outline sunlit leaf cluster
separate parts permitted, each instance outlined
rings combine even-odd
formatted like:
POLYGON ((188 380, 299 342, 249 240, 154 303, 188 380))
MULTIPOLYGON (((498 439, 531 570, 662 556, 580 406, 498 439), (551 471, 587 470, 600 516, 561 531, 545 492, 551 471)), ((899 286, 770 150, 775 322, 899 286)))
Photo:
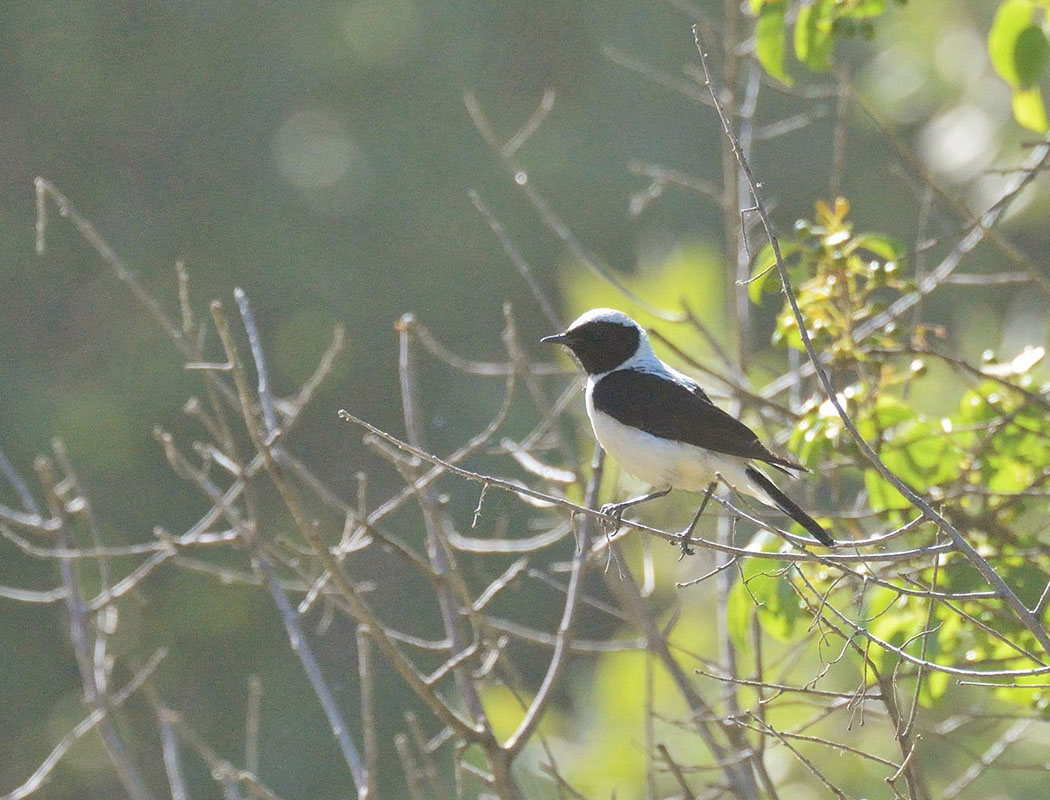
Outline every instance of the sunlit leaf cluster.
MULTIPOLYGON (((901 250, 891 238, 875 233, 856 233, 847 217, 851 205, 841 196, 832 205, 819 200, 814 221, 802 220, 796 223, 794 236, 780 243, 781 254, 787 260, 800 308, 807 320, 807 326, 814 343, 837 360, 862 358, 852 333, 857 325, 885 308, 889 300, 912 285, 900 275, 901 250)), ((751 301, 759 303, 764 292, 779 292, 780 285, 772 246, 767 244, 758 254, 749 288, 751 301)), ((774 341, 802 351, 803 346, 794 315, 786 304, 778 317, 774 341)))
POLYGON ((988 36, 988 52, 995 70, 1011 88, 1013 111, 1016 120, 1026 128, 1042 132, 1048 130, 1048 120, 1039 82, 1045 73, 1050 56, 1050 43, 1047 33, 1050 4, 1044 0, 1006 0, 1000 4, 988 36))
MULTIPOLYGON (((831 69, 837 40, 858 35, 867 38, 874 36, 876 20, 886 12, 889 4, 886 0, 817 0, 795 4, 785 0, 750 0, 750 10, 755 19, 755 56, 765 71, 785 86, 793 85, 795 80, 788 67, 788 54, 792 54, 797 62, 812 72, 823 72, 831 69)), ((1050 57, 1050 3, 1046 0, 1001 0, 987 38, 987 52, 994 69, 1011 90, 1013 115, 1018 124, 1030 130, 1046 132, 1050 127, 1040 82, 1045 77, 1050 57)))
MULTIPOLYGON (((801 220, 780 247, 809 336, 838 378, 840 404, 888 469, 919 494, 930 497, 994 561, 1000 574, 1033 607, 1045 585, 1045 526, 1040 512, 1050 480, 1050 407, 1034 376, 1045 354, 1042 347, 1028 347, 1010 360, 999 361, 989 352, 980 365, 946 354, 929 343, 947 334, 894 319, 860 337, 857 326, 882 314, 893 300, 916 289, 903 275, 901 248, 879 233, 856 233, 848 219, 849 203, 841 198, 831 204, 817 203, 814 220, 801 220), (956 391, 945 414, 928 415, 918 400, 931 385, 939 392, 956 391), (945 368, 958 374, 958 382, 945 384, 945 368)), ((748 608, 753 607, 765 634, 785 643, 797 638, 804 590, 825 592, 829 602, 861 609, 858 619, 881 646, 874 660, 884 670, 915 671, 921 662, 946 666, 987 665, 1024 672, 1039 645, 995 597, 968 563, 956 554, 944 554, 917 567, 880 577, 857 596, 855 584, 837 584, 819 565, 745 565, 727 612, 738 636, 744 636, 748 608), (922 586, 944 593, 953 600, 931 607, 922 586)), ((915 516, 910 502, 864 457, 833 404, 815 396, 795 424, 787 444, 804 464, 823 473, 836 472, 839 495, 832 504, 840 506, 859 491, 863 507, 900 526, 915 516)), ((770 246, 758 253, 749 289, 753 303, 782 290, 770 246)), ((772 339, 781 345, 801 349, 801 340, 793 311, 784 300, 772 339)), ((921 683, 920 701, 928 705, 952 688, 949 674, 934 669, 921 683)), ((1044 694, 1035 690, 1002 694, 1016 704, 1043 706, 1044 694)))
POLYGON ((887 0, 817 0, 794 7, 786 0, 751 0, 750 8, 756 19, 756 57, 768 73, 785 85, 791 85, 793 80, 786 68, 785 61, 788 50, 789 28, 793 23, 792 50, 797 61, 814 71, 830 70, 836 38, 860 35, 869 39, 874 33, 874 21, 886 11, 887 0))

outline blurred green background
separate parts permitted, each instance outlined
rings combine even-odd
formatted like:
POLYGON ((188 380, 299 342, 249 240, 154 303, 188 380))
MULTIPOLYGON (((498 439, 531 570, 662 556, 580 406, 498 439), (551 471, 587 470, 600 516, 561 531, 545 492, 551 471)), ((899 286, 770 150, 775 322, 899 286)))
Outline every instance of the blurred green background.
MULTIPOLYGON (((55 436, 64 438, 113 544, 147 540, 154 524, 178 532, 202 510, 196 495, 171 474, 151 433, 153 425, 188 431, 179 409, 200 385, 147 315, 68 224, 52 214, 46 255, 34 255, 34 176, 53 181, 174 315, 176 259, 187 265, 197 314, 241 285, 252 299, 278 392, 289 392, 311 372, 335 322, 346 324, 350 345, 336 376, 311 407, 291 449, 351 498, 355 470, 376 467, 357 435, 335 422, 339 406, 401 434, 393 323, 408 310, 466 357, 498 359, 503 301, 513 301, 523 338, 530 346, 550 328, 466 192, 475 188, 496 213, 547 288, 564 292, 566 318, 587 306, 613 302, 541 224, 465 113, 463 91, 473 90, 501 136, 509 136, 533 111, 545 89, 556 89, 554 112, 518 155, 530 178, 586 245, 628 276, 636 290, 667 305, 685 295, 717 322, 725 292, 721 271, 722 215, 711 201, 671 188, 632 220, 628 200, 649 183, 626 168, 632 160, 655 163, 715 182, 721 179, 720 130, 712 110, 623 66, 609 51, 632 55, 679 80, 698 64, 689 25, 700 17, 718 26, 721 2, 671 3, 543 1, 309 0, 302 2, 11 0, 0 7, 0 447, 24 475, 55 436)), ((236 760, 249 671, 263 675, 264 777, 287 796, 347 797, 338 758, 318 758, 304 771, 300 753, 335 750, 264 593, 165 569, 150 581, 149 597, 122 610, 123 646, 135 653, 166 642, 174 653, 165 685, 217 749, 236 760)), ((930 0, 891 9, 871 40, 844 43, 838 54, 868 98, 941 181, 979 206, 1003 178, 981 172, 1015 156, 1025 136, 1010 118, 1009 93, 989 68, 983 44, 995 3, 930 0)), ((62 609, 0 601, 0 792, 19 784, 83 711, 62 609)), ((850 115, 843 192, 852 200, 857 225, 913 240, 917 215, 911 180, 890 168, 890 146, 866 119, 850 115)), ((829 192, 834 98, 814 124, 760 146, 753 162, 785 230, 829 192)), ((967 354, 1045 340, 1046 308, 1031 292, 1006 288, 959 309, 949 288, 932 305, 928 316, 953 324, 967 354)), ((434 370, 422 388, 436 450, 460 442, 498 407, 500 389, 451 380, 434 370)), ((109 798, 115 786, 98 751, 80 744, 41 797, 109 798)), ((1029 255, 1046 253, 1045 187, 1036 187, 1017 207, 1006 227, 1029 255)), ((54 586, 53 566, 28 560, 0 542, 0 584, 38 588, 54 586)), ((770 89, 760 98, 760 124, 814 109, 812 101, 770 89)), ((332 679, 347 705, 357 696, 353 667, 332 679)), ((344 653, 353 631, 339 630, 318 647, 344 653)), ((395 476, 381 470, 372 491, 379 497, 398 484, 395 476)), ((772 327, 772 305, 759 318, 760 346, 772 327)), ((797 73, 801 84, 832 86, 831 78, 797 73)), ((972 269, 1005 268, 982 251, 972 269)), ((935 217, 933 231, 954 230, 955 220, 935 217)), ((16 495, 2 484, 0 502, 16 506, 16 495)))

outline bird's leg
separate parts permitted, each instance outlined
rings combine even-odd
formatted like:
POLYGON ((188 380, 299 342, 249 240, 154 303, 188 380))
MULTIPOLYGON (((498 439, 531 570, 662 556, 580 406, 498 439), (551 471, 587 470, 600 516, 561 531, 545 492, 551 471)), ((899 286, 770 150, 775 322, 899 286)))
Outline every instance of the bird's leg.
POLYGON ((657 490, 625 500, 619 503, 604 504, 601 508, 601 513, 616 518, 616 523, 615 528, 610 533, 614 533, 619 529, 622 518, 623 512, 629 508, 647 501, 653 499, 665 496, 671 491, 671 486, 661 490, 657 490))
POLYGON ((708 486, 706 490, 702 501, 689 526, 676 535, 676 540, 671 540, 670 544, 681 546, 681 557, 688 555, 694 555, 695 551, 690 545, 691 536, 711 497, 712 493, 717 486, 717 481, 712 481, 708 486))

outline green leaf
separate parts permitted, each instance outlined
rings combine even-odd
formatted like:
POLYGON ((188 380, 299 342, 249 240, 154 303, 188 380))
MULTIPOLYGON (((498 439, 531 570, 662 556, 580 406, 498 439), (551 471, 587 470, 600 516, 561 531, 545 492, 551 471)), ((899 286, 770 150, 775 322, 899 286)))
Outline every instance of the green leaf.
MULTIPOLYGON (((742 649, 748 649, 750 641, 750 614, 757 609, 759 621, 764 632, 781 642, 789 642, 801 612, 798 597, 790 585, 788 576, 784 574, 784 563, 749 558, 741 567, 742 576, 731 588, 727 604, 727 625, 734 642, 742 649)), ((775 546, 771 538, 770 545, 775 546)))
POLYGON ((984 483, 989 491, 1008 494, 1020 491, 1031 487, 1034 477, 1032 469, 1028 466, 1018 461, 1011 459, 995 459, 996 472, 984 483))
POLYGON ((899 491, 888 483, 874 469, 864 471, 864 482, 869 498, 869 503, 873 511, 900 510, 909 508, 911 504, 899 491))
POLYGON ((1026 27, 1021 31, 1015 42, 1014 55, 1015 68, 1021 89, 1029 89, 1038 82, 1050 57, 1050 44, 1044 31, 1038 26, 1033 24, 1026 27))
POLYGON ((1034 10, 1034 6, 1031 0, 1007 0, 1000 5, 996 14, 988 36, 988 49, 990 58, 994 68, 1005 81, 1014 88, 1020 88, 1024 85, 1018 72, 1016 54, 1019 38, 1023 30, 1031 26, 1034 10))
POLYGON ((886 261, 899 261, 902 249, 898 241, 885 235, 870 233, 864 233, 854 237, 851 245, 850 252, 860 249, 866 250, 886 261))
POLYGON ((1018 123, 1027 129, 1042 133, 1050 130, 1044 103, 1038 86, 1034 86, 1029 89, 1015 89, 1013 93, 1012 104, 1014 116, 1018 123))
POLYGON ((885 0, 858 0, 851 12, 848 12, 848 16, 858 19, 869 18, 880 16, 885 12, 886 8, 885 0))
POLYGON ((796 23, 794 41, 796 57, 814 71, 827 71, 830 67, 830 61, 834 45, 833 28, 835 5, 834 0, 817 0, 811 5, 807 5, 800 9, 796 23))
POLYGON ((881 455, 886 466, 903 481, 921 492, 933 485, 948 482, 958 476, 960 456, 950 438, 945 436, 939 426, 921 419, 900 427, 884 445, 881 455))
POLYGON ((962 424, 969 425, 989 422, 1001 416, 1003 411, 998 405, 1003 401, 999 392, 1001 386, 991 381, 984 381, 975 388, 968 390, 964 393, 960 401, 960 408, 959 419, 962 424))
POLYGON ((787 32, 785 19, 786 3, 780 1, 766 3, 762 8, 756 23, 755 34, 755 50, 757 59, 768 74, 787 86, 791 86, 793 81, 784 68, 787 32))
MULTIPOLYGON (((909 604, 907 596, 898 595, 887 588, 880 586, 866 592, 863 608, 863 618, 866 628, 871 634, 893 646, 900 647, 920 629, 921 623, 915 611, 917 604, 909 604)), ((881 671, 889 673, 899 657, 891 651, 879 648, 873 654, 881 671)))
POLYGON ((882 430, 886 430, 898 424, 915 418, 916 414, 915 410, 900 399, 888 394, 881 394, 875 400, 875 416, 879 426, 882 430))

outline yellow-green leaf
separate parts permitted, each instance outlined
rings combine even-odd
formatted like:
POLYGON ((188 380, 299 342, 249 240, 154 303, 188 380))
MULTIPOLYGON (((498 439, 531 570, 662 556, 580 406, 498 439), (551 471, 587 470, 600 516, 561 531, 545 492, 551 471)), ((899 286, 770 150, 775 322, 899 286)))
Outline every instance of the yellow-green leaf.
POLYGON ((1012 106, 1015 118, 1019 124, 1026 128, 1037 132, 1044 133, 1050 130, 1044 103, 1038 86, 1034 86, 1028 89, 1015 89, 1013 93, 1012 106))
POLYGON ((988 49, 990 58, 994 68, 1004 80, 1014 88, 1020 88, 1023 84, 1017 70, 1017 63, 1015 55, 1019 36, 1032 22, 1034 6, 1031 0, 1006 0, 999 7, 988 35, 988 49))
POLYGON ((866 250, 887 261, 894 261, 899 260, 902 250, 900 243, 888 236, 872 233, 865 233, 853 237, 851 252, 860 249, 866 250))
POLYGON ((741 579, 734 583, 728 598, 727 619, 730 633, 739 647, 746 650, 749 634, 749 623, 751 611, 756 610, 763 631, 781 642, 789 642, 801 613, 798 597, 792 587, 781 563, 754 559, 743 564, 741 579))
POLYGON ((786 3, 779 0, 775 2, 769 2, 762 6, 755 28, 755 50, 757 59, 767 73, 788 87, 794 82, 784 69, 787 36, 786 29, 786 3))
POLYGON ((911 504, 900 492, 886 481, 873 469, 865 470, 864 478, 865 487, 868 493, 870 506, 874 511, 899 510, 909 508, 911 504))
POLYGON ((834 43, 832 32, 835 5, 833 0, 817 0, 813 4, 804 6, 799 11, 796 23, 794 41, 795 52, 798 59, 814 71, 825 71, 829 69, 834 43))

